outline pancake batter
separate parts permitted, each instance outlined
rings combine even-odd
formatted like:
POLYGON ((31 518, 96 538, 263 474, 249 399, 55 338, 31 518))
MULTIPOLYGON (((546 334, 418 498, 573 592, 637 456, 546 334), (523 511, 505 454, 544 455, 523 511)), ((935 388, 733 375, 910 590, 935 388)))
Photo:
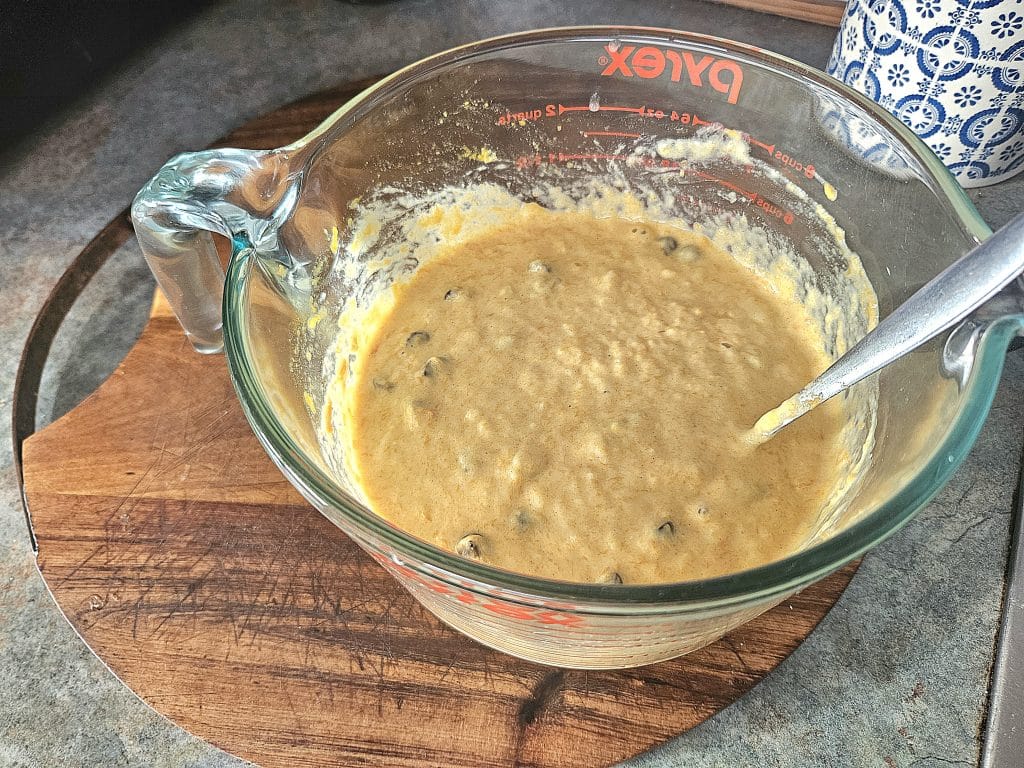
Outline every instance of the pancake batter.
POLYGON ((838 440, 844 416, 839 403, 827 403, 754 450, 742 438, 756 419, 829 365, 821 334, 800 303, 774 290, 702 236, 663 224, 548 210, 529 204, 504 222, 440 253, 394 290, 393 301, 354 363, 354 385, 346 388, 352 423, 350 464, 372 509, 405 531, 469 558, 518 572, 578 582, 652 583, 704 578, 742 570, 792 553, 804 542, 840 476, 845 455, 838 440))

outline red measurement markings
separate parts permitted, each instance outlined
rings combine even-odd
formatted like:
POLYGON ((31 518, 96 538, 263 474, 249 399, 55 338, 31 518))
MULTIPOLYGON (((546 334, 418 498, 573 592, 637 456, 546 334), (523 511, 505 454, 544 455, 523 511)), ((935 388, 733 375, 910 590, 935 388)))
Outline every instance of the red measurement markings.
POLYGON ((586 111, 612 111, 632 113, 647 118, 660 120, 667 119, 673 122, 679 122, 685 124, 692 124, 696 126, 715 126, 720 124, 700 119, 695 113, 678 112, 674 110, 667 110, 645 106, 637 107, 607 106, 598 106, 595 110, 589 106, 566 106, 559 103, 558 108, 559 115, 565 112, 586 111))
POLYGON ((608 131, 583 131, 582 134, 584 137, 599 136, 620 137, 629 138, 639 138, 641 134, 624 132, 608 131))
MULTIPOLYGON (((517 168, 536 167, 551 163, 563 163, 575 161, 600 160, 617 160, 649 168, 668 169, 681 169, 681 175, 690 175, 717 184, 742 196, 761 209, 767 214, 781 220, 789 226, 796 219, 793 213, 766 199, 756 192, 749 191, 727 180, 702 171, 682 167, 678 161, 626 154, 589 153, 571 154, 550 152, 545 154, 522 155, 515 160, 517 168)), ((748 165, 747 172, 752 169, 748 165)), ((694 198, 686 196, 689 200, 694 198)))
POLYGON ((679 168, 679 162, 645 156, 640 156, 629 154, 588 153, 578 154, 571 154, 550 152, 545 154, 521 155, 516 160, 516 167, 523 168, 531 166, 535 167, 550 163, 562 163, 574 161, 599 160, 613 160, 624 161, 631 165, 638 165, 646 167, 656 166, 662 168, 679 168))
POLYGON ((809 179, 814 179, 816 175, 816 170, 813 164, 800 161, 786 152, 775 144, 766 144, 744 133, 744 135, 748 142, 765 150, 770 158, 774 160, 785 172, 799 174, 809 179))
POLYGON ((599 153, 579 154, 569 154, 557 153, 557 156, 549 155, 549 162, 564 162, 582 160, 627 160, 630 156, 622 154, 603 154, 599 153), (557 159, 552 158, 557 157, 557 159))
POLYGON ((803 163, 782 150, 778 149, 774 152, 773 157, 783 168, 802 175, 808 179, 814 179, 816 176, 816 170, 814 165, 810 163, 803 163))
POLYGON ((643 118, 676 122, 686 125, 703 126, 719 126, 719 123, 702 120, 697 114, 644 106, 637 107, 609 105, 569 105, 549 103, 540 108, 533 108, 517 112, 508 111, 498 116, 496 124, 502 126, 524 126, 529 123, 574 112, 619 112, 638 115, 643 118))
POLYGON ((794 222, 795 218, 793 213, 764 198, 757 194, 753 201, 755 205, 761 208, 769 215, 782 220, 786 225, 790 225, 794 222))
POLYGON ((749 192, 725 180, 701 171, 689 171, 698 177, 707 180, 717 183, 724 187, 736 192, 753 201, 758 197, 757 193, 749 192))
POLYGON ((791 225, 796 218, 793 213, 766 199, 756 192, 750 192, 726 180, 698 171, 690 171, 699 177, 714 182, 743 196, 770 216, 780 219, 787 225, 791 225))
POLYGON ((775 150, 775 144, 769 145, 764 143, 758 140, 747 134, 744 134, 748 141, 750 143, 766 150, 770 156, 774 154, 775 150))
POLYGON ((558 114, 560 115, 566 112, 584 111, 595 112, 603 111, 622 112, 630 112, 640 114, 644 113, 644 107, 634 108, 635 107, 607 106, 602 105, 592 109, 590 105, 578 106, 566 106, 558 103, 558 114))

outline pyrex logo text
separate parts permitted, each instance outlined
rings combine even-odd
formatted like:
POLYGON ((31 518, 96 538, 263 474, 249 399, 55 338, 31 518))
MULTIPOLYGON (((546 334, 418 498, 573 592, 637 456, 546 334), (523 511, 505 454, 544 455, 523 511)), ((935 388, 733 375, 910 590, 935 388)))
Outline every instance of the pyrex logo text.
POLYGON ((653 46, 637 46, 608 44, 604 47, 609 57, 602 56, 598 62, 607 65, 600 75, 607 76, 619 74, 625 77, 635 76, 646 79, 659 78, 667 69, 673 82, 682 81, 684 69, 691 85, 702 88, 706 72, 708 82, 714 90, 727 95, 727 103, 736 104, 742 86, 743 71, 737 62, 705 55, 699 61, 690 53, 669 49, 664 51, 653 46))

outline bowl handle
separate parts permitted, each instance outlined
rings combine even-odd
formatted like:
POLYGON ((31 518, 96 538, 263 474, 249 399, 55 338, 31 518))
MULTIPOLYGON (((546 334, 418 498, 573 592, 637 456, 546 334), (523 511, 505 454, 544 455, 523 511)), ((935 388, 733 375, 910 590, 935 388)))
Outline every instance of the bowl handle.
POLYGON ((200 353, 216 353, 223 349, 221 309, 224 285, 224 272, 210 233, 218 233, 243 244, 258 222, 267 223, 267 211, 274 209, 274 188, 279 187, 281 162, 269 162, 278 152, 219 149, 178 155, 167 162, 136 196, 131 209, 132 222, 144 256, 193 347, 200 353))

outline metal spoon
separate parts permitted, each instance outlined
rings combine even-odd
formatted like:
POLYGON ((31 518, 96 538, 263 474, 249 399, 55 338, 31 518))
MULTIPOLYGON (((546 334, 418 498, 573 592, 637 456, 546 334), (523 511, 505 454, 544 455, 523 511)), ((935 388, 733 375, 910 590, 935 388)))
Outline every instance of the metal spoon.
POLYGON ((800 391, 760 417, 748 435, 749 442, 756 445, 763 443, 797 418, 891 363, 967 317, 1024 271, 1024 213, 1020 213, 986 240, 923 286, 819 376, 800 391))

